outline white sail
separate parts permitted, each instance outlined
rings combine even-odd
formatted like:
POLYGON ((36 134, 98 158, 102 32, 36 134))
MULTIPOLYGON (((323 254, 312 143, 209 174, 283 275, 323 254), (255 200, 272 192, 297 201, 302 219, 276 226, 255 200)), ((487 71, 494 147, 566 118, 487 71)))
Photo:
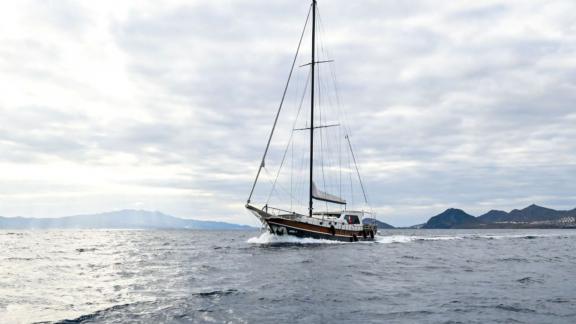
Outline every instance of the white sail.
POLYGON ((313 181, 312 183, 312 195, 314 199, 316 199, 333 203, 342 204, 346 204, 346 200, 340 197, 318 190, 315 183, 313 181))

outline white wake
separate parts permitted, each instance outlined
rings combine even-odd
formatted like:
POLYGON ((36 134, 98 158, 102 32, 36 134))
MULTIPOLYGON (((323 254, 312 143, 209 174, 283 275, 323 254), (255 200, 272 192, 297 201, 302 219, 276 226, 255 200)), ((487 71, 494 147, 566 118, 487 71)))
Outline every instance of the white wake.
POLYGON ((375 242, 380 243, 388 244, 393 243, 408 243, 418 241, 436 241, 453 240, 458 240, 464 238, 460 236, 428 236, 406 235, 377 235, 375 238, 375 242))
MULTIPOLYGON (((377 234, 374 241, 362 241, 358 243, 378 243, 382 244, 403 243, 407 243, 427 241, 444 241, 474 239, 485 239, 490 240, 532 238, 540 238, 566 236, 565 234, 555 233, 533 233, 511 234, 484 234, 471 233, 467 234, 447 235, 385 235, 377 234)), ((323 239, 305 238, 299 238, 294 236, 286 235, 280 236, 272 234, 268 232, 265 232, 256 237, 249 238, 246 242, 250 244, 280 244, 284 243, 295 244, 349 244, 350 242, 335 241, 323 239)))
POLYGON ((288 235, 283 235, 281 236, 272 234, 268 232, 265 232, 256 237, 253 237, 247 240, 247 243, 252 244, 277 244, 281 243, 302 244, 341 244, 346 242, 335 241, 322 239, 306 238, 299 238, 294 236, 288 235))

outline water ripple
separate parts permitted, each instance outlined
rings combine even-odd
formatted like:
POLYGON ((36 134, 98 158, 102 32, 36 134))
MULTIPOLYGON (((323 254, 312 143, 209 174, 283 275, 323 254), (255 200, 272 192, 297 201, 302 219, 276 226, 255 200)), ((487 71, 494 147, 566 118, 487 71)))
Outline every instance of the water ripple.
POLYGON ((298 323, 366 322, 417 323, 575 323, 576 283, 573 270, 576 266, 576 231, 540 230, 383 230, 375 243, 350 243, 277 237, 256 232, 148 231, 48 231, 20 232, 0 230, 0 246, 4 247, 0 261, 0 323, 179 323, 208 322, 259 323, 263 322, 298 323))

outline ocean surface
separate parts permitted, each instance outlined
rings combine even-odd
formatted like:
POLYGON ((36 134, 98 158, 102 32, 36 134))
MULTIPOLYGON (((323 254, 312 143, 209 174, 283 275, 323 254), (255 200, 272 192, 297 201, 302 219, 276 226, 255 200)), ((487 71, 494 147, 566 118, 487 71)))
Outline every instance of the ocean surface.
POLYGON ((67 323, 398 323, 576 323, 576 230, 390 230, 381 232, 376 243, 341 243, 304 239, 281 239, 255 231, 204 231, 184 230, 162 231, 140 230, 85 230, 13 231, 1 230, 0 235, 0 323, 25 323, 44 322, 67 323))

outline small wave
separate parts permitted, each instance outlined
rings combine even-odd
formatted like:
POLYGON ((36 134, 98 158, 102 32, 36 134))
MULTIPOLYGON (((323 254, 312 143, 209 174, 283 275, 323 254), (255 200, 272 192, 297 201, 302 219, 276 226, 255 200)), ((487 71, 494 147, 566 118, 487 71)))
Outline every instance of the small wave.
POLYGON ((73 319, 67 319, 54 322, 54 324, 76 324, 86 322, 91 322, 98 319, 98 318, 103 316, 108 313, 114 312, 128 307, 131 304, 122 304, 120 305, 116 305, 105 309, 99 310, 89 314, 83 315, 73 319))
POLYGON ((365 276, 372 277, 381 277, 381 275, 376 272, 372 271, 364 270, 360 270, 358 273, 365 276))
POLYGON ((202 292, 195 294, 196 296, 203 297, 218 297, 230 295, 238 294, 238 290, 234 289, 230 289, 226 290, 218 290, 212 291, 202 292))
POLYGON ((510 305, 500 304, 494 307, 494 308, 506 311, 518 313, 534 313, 537 311, 527 308, 526 308, 510 305))
POLYGON ((381 243, 406 243, 424 241, 441 241, 462 240, 466 239, 475 240, 490 240, 513 239, 534 239, 552 237, 565 237, 557 234, 534 234, 530 235, 522 234, 483 234, 485 235, 477 234, 461 234, 459 235, 441 235, 437 236, 407 235, 377 235, 376 242, 381 243))
POLYGON ((76 251, 77 252, 81 253, 86 252, 91 252, 96 251, 96 248, 77 248, 76 251))
POLYGON ((530 240, 542 238, 569 238, 564 234, 555 234, 557 233, 551 234, 548 233, 544 234, 529 234, 531 235, 523 234, 500 234, 502 235, 494 234, 480 235, 476 234, 468 237, 479 239, 526 239, 530 240))
POLYGON ((377 235, 376 238, 376 242, 381 243, 387 244, 392 243, 406 243, 414 241, 414 237, 410 236, 403 235, 399 235, 383 236, 377 235))
POLYGON ((528 263, 529 261, 529 260, 525 258, 513 257, 507 257, 505 258, 498 258, 497 261, 502 262, 513 262, 524 263, 528 263))
POLYGON ((453 240, 457 240, 464 239, 464 237, 458 236, 438 236, 436 237, 416 237, 416 241, 436 241, 453 240))
POLYGON ((436 241, 455 240, 464 239, 460 236, 418 236, 402 235, 398 235, 384 236, 378 235, 376 238, 376 242, 381 243, 387 244, 394 243, 406 243, 420 241, 436 241))
POLYGON ((561 297, 556 297, 558 298, 548 299, 547 302, 556 303, 569 303, 571 302, 570 299, 563 298, 561 297))
POLYGON ((265 232, 260 235, 256 237, 249 238, 246 242, 250 244, 342 244, 346 242, 327 240, 322 239, 306 238, 299 238, 294 236, 286 235, 280 236, 272 234, 268 232, 265 232))
POLYGON ((518 282, 524 284, 540 283, 544 282, 540 279, 536 279, 532 277, 526 277, 516 280, 518 282))
POLYGON ((8 261, 31 261, 37 259, 35 258, 19 257, 9 257, 3 260, 8 261))

